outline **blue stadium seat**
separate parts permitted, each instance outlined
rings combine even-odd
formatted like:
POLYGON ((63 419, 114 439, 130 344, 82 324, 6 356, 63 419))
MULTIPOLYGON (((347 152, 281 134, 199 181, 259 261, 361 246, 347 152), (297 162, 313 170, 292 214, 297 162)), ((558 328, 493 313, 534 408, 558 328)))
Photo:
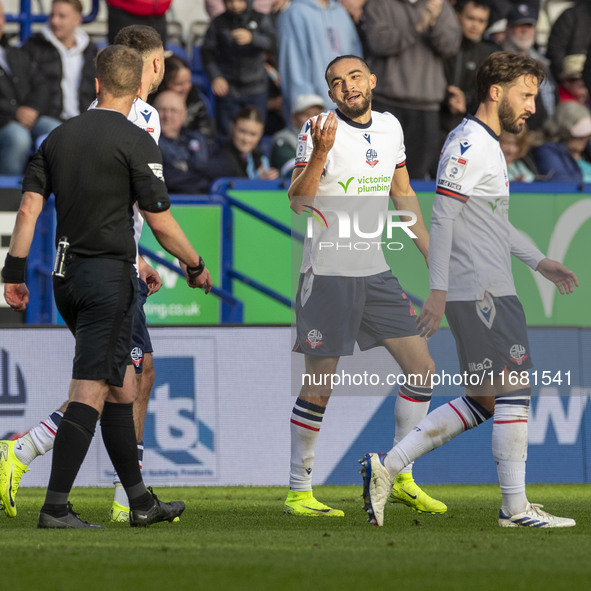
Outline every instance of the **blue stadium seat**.
POLYGON ((202 58, 201 53, 201 45, 194 45, 192 52, 191 69, 193 73, 204 73, 202 58))
POLYGON ((201 54, 201 45, 194 45, 192 52, 191 68, 192 74, 192 81, 199 89, 201 95, 205 101, 210 117, 215 118, 215 98, 212 91, 210 81, 203 68, 203 64, 201 54))
POLYGON ((212 91, 210 82, 205 72, 201 71, 198 72, 192 71, 192 83, 197 86, 200 94, 204 100, 210 116, 215 119, 215 98, 212 91))
POLYGON ((202 86, 199 86, 199 96, 201 97, 205 104, 209 117, 215 120, 215 111, 216 113, 215 105, 215 101, 212 94, 201 90, 202 86))
POLYGON ((178 56, 185 60, 188 63, 190 63, 186 49, 182 46, 177 44, 168 43, 166 46, 166 51, 172 52, 173 54, 178 56))

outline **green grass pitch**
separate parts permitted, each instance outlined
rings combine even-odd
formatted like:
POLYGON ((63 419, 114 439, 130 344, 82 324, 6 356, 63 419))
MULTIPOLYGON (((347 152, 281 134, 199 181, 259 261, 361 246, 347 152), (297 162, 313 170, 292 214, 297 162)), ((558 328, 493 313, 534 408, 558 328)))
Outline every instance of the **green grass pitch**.
POLYGON ((11 520, 0 514, 1 584, 5 591, 51 591, 252 590, 303 591, 320 590, 399 591, 470 590, 575 590, 588 588, 591 580, 591 485, 530 485, 527 496, 553 513, 577 519, 577 528, 563 530, 501 529, 496 525, 500 499, 497 486, 428 486, 428 492, 449 504, 446 515, 419 515, 400 505, 387 506, 384 528, 369 526, 362 510, 361 486, 316 487, 316 498, 345 511, 345 518, 296 518, 281 513, 286 489, 277 487, 257 488, 229 487, 159 489, 155 492, 164 500, 184 499, 188 506, 179 523, 162 523, 146 529, 132 529, 128 525, 106 523, 112 492, 105 488, 74 489, 71 500, 83 519, 107 525, 104 531, 61 531, 36 529, 37 514, 43 499, 42 489, 22 488, 18 494, 18 516, 11 520))

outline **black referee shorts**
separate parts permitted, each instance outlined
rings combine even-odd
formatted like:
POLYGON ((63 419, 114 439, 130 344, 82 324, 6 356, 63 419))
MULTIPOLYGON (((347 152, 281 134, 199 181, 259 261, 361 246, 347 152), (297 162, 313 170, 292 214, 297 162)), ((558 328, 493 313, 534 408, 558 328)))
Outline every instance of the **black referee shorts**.
POLYGON ((122 386, 126 367, 131 361, 129 354, 134 317, 136 312, 137 284, 137 275, 133 264, 111 259, 78 257, 67 266, 65 279, 55 278, 53 282, 55 301, 59 311, 76 340, 75 352, 72 375, 72 379, 97 380, 105 379, 110 385, 122 386))

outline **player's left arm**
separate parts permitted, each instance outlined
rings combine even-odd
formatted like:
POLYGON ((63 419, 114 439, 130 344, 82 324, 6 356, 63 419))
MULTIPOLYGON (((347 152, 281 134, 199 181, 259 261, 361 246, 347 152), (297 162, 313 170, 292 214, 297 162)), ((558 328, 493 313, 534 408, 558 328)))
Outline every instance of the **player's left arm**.
POLYGON ((45 203, 44 195, 26 190, 22 197, 10 243, 5 265, 2 271, 2 277, 5 283, 4 290, 4 297, 9 306, 16 311, 24 311, 29 301, 29 292, 25 282, 26 264, 34 234, 36 223, 45 203))
POLYGON ((572 271, 559 262, 548 258, 522 233, 509 223, 509 233, 511 249, 511 253, 533 269, 539 272, 550 281, 554 283, 561 294, 568 294, 573 292, 575 287, 578 287, 578 279, 573 271, 572 271))
POLYGON ((541 260, 536 269, 539 272, 550 281, 554 283, 561 294, 568 294, 573 293, 575 287, 579 287, 578 279, 575 273, 559 262, 548 258, 545 258, 541 260))
MULTIPOLYGON (((416 195, 410 184, 410 180, 406 166, 403 166, 396 169, 392 179, 390 191, 390 196, 396 208, 400 210, 410 211, 416 215, 416 221, 412 228, 412 230, 417 237, 414 241, 416 246, 423 255, 428 265, 429 258, 429 234, 425 225, 420 206, 416 195)), ((405 215, 402 220, 409 220, 405 215)))

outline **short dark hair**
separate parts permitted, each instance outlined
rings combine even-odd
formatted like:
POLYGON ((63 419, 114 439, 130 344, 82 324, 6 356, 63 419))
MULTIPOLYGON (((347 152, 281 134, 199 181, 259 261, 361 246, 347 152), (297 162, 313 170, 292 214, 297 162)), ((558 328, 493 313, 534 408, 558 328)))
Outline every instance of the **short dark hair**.
POLYGON ((518 78, 524 75, 536 78, 539 86, 545 78, 544 70, 536 60, 528 56, 524 56, 513 52, 502 51, 492 53, 482 64, 477 71, 476 79, 478 99, 481 103, 487 98, 490 87, 496 84, 503 86, 512 86, 518 78))
POLYGON ((146 58, 150 54, 163 47, 162 39, 159 33, 152 27, 145 25, 131 25, 121 29, 115 37, 114 44, 123 45, 134 49, 139 52, 142 58, 146 58))
POLYGON ((74 10, 80 14, 84 13, 83 12, 83 9, 82 4, 80 0, 52 0, 52 6, 56 4, 58 2, 62 2, 71 5, 74 9, 74 10))
POLYGON ((263 116, 260 110, 256 107, 252 105, 247 105, 242 108, 238 113, 234 119, 234 123, 240 120, 250 120, 255 121, 264 125, 265 121, 263 116))
POLYGON ((364 65, 368 72, 371 72, 369 65, 365 59, 359 56, 351 54, 344 55, 338 56, 332 60, 327 66, 325 72, 325 79, 330 88, 330 83, 328 79, 328 73, 331 67, 335 64, 342 60, 349 59, 355 59, 359 61, 364 65))
POLYGON ((137 94, 140 88, 143 66, 143 61, 139 52, 132 48, 121 45, 111 45, 99 52, 96 59, 96 75, 101 84, 102 88, 107 92, 117 98, 137 94))
POLYGON ((478 7, 487 9, 491 12, 491 0, 458 0, 455 5, 455 10, 457 14, 461 14, 467 5, 471 3, 478 7))

